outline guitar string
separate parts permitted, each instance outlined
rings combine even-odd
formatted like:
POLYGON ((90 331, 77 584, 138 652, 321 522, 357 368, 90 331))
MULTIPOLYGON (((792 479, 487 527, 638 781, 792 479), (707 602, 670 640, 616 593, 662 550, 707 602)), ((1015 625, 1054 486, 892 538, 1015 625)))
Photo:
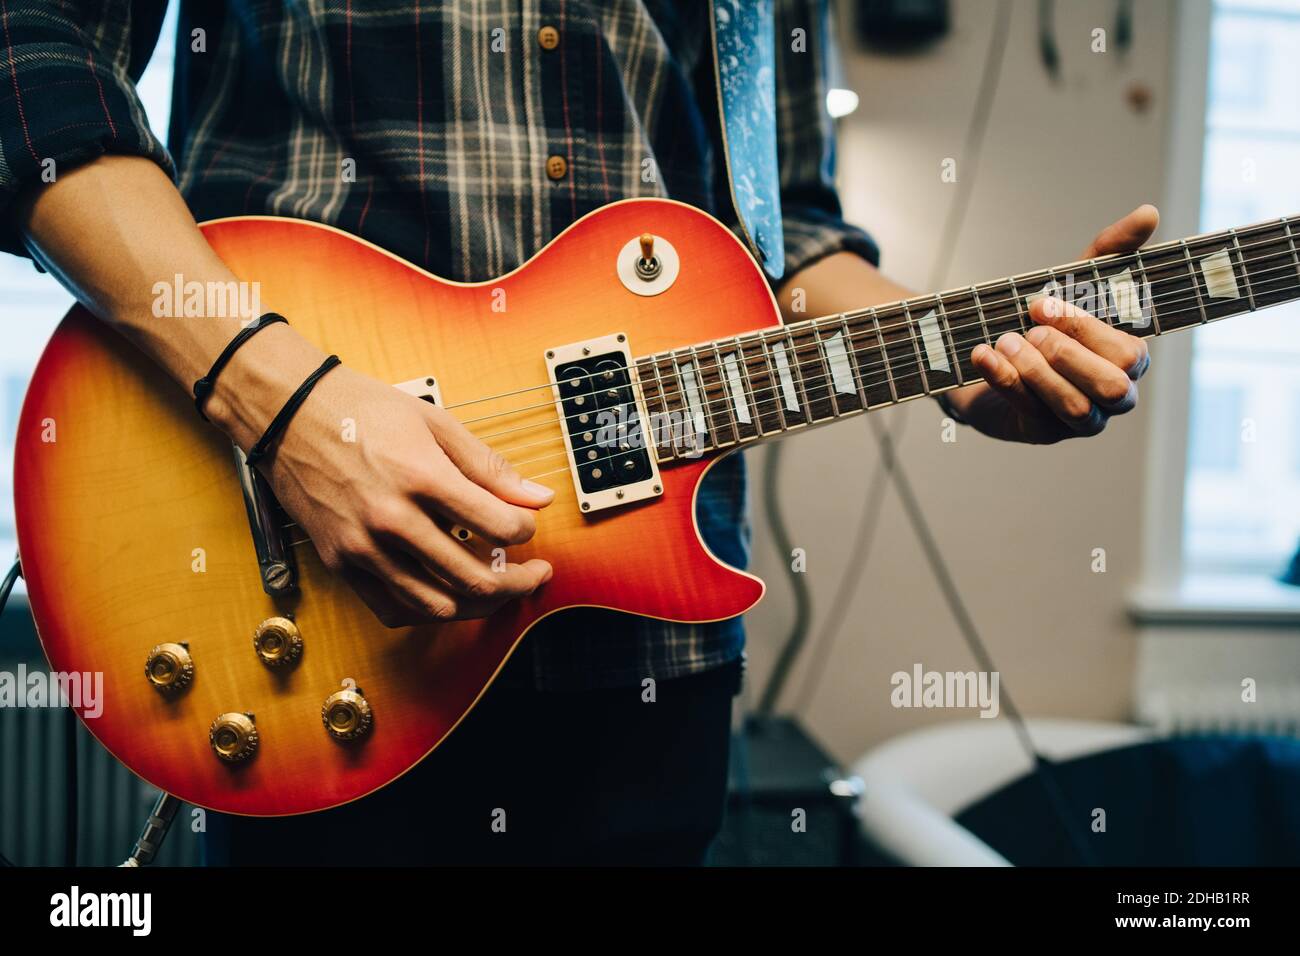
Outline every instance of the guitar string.
MULTIPOLYGON (((848 321, 864 318, 873 313, 888 312, 887 318, 894 318, 894 309, 903 321, 887 325, 879 324, 880 315, 873 316, 874 324, 879 325, 882 336, 903 331, 899 341, 885 344, 904 348, 916 336, 913 327, 916 320, 908 321, 910 310, 904 315, 902 303, 892 303, 881 307, 818 317, 782 330, 771 329, 767 336, 753 340, 759 344, 765 344, 773 338, 786 340, 783 344, 792 344, 800 336, 819 333, 834 325, 845 325, 848 321)), ((980 303, 973 308, 956 310, 955 314, 979 313, 976 321, 957 325, 945 323, 949 337, 956 341, 953 333, 984 328, 988 322, 987 311, 1000 305, 1016 304, 1015 317, 1021 327, 1020 331, 1028 331, 1021 317, 1027 315, 1027 310, 1022 311, 1019 304, 1022 299, 1029 299, 1042 294, 1036 292, 1029 295, 1006 299, 991 303, 980 303)), ((642 356, 640 360, 654 366, 667 359, 676 365, 678 356, 689 357, 689 361, 699 363, 699 353, 719 348, 725 343, 736 342, 743 354, 743 344, 738 339, 753 333, 743 333, 737 337, 699 344, 651 356, 642 356)), ((1147 299, 1152 308, 1163 307, 1185 302, 1198 302, 1195 311, 1227 303, 1231 300, 1205 302, 1206 297, 1213 300, 1212 296, 1200 294, 1198 284, 1191 295, 1180 295, 1181 290, 1175 290, 1166 294, 1149 295, 1147 299)), ((462 421, 463 426, 534 410, 554 407, 554 399, 462 421)), ((1258 272, 1247 287, 1254 296, 1253 282, 1276 282, 1281 280, 1260 278, 1270 273, 1300 271, 1300 267, 1292 261, 1258 272)), ((1177 282, 1195 282, 1193 277, 1180 275, 1148 282, 1150 287, 1177 282)), ((1290 291, 1298 287, 1292 285, 1261 290, 1259 295, 1267 295, 1290 291)), ((846 350, 846 355, 879 350, 879 343, 873 343, 858 349, 846 350)), ((796 350, 796 360, 802 365, 824 364, 823 358, 801 360, 796 350)), ((873 372, 891 363, 883 360, 873 366, 866 366, 866 371, 873 372)), ((564 381, 575 381, 606 373, 593 373, 586 376, 566 376, 564 381)), ((874 332, 874 328, 850 332, 850 336, 867 336, 874 332)), ((552 388, 555 383, 547 383, 520 391, 532 391, 552 388)), ((639 390, 644 399, 646 384, 634 381, 630 386, 639 390)), ((1248 261, 1257 262, 1278 257, 1281 253, 1257 257, 1248 261)), ((993 322, 1004 322, 1010 320, 1012 315, 994 316, 993 322)), ((496 437, 494 433, 484 436, 475 436, 483 440, 490 437, 496 437)), ((906 372, 910 367, 904 359, 902 369, 906 372)), ((720 366, 715 364, 707 368, 715 369, 720 366)), ((1248 297, 1239 295, 1235 299, 1244 299, 1248 297)), ((679 395, 683 393, 679 390, 673 394, 679 395)), ((570 417, 582 413, 572 413, 570 417)))
MULTIPOLYGON (((858 377, 863 380, 862 389, 885 386, 890 376, 897 379, 919 374, 924 361, 916 358, 891 360, 882 357, 880 361, 873 363, 856 363, 858 377), (868 378, 881 370, 889 373, 885 380, 873 381, 868 378)), ((711 361, 708 352, 715 350, 721 353, 728 344, 728 340, 721 340, 705 348, 703 357, 697 354, 693 356, 697 363, 702 378, 710 372, 719 374, 718 380, 711 384, 706 380, 700 385, 706 396, 719 389, 722 393, 718 398, 706 397, 699 403, 707 413, 720 403, 725 407, 734 404, 734 397, 721 388, 723 364, 711 361)), ((809 359, 799 355, 799 348, 809 349, 814 343, 810 342, 801 346, 794 347, 796 361, 793 365, 801 374, 803 380, 825 380, 829 369, 828 360, 819 355, 809 359), (809 368, 815 369, 811 377, 807 372, 809 368)), ((953 353, 959 356, 957 364, 967 360, 965 345, 990 344, 983 335, 967 339, 954 334, 971 329, 983 330, 989 319, 984 322, 948 327, 953 353)), ((1149 300, 1153 308, 1158 301, 1166 310, 1170 304, 1198 301, 1197 308, 1167 312, 1164 322, 1174 321, 1180 316, 1201 311, 1202 296, 1194 294, 1186 297, 1154 297, 1149 300)), ((753 362, 758 361, 762 367, 767 364, 766 356, 750 356, 745 354, 742 347, 738 352, 745 367, 745 378, 753 371, 753 362)), ((545 439, 498 450, 501 454, 564 440, 558 436, 552 436, 545 439)), ((809 328, 814 334, 844 323, 837 316, 828 316, 813 320, 813 324, 825 322, 824 328, 809 328)), ((877 341, 859 348, 845 349, 845 356, 854 356, 868 352, 880 353, 881 349, 877 341)), ((755 398, 755 406, 763 393, 775 390, 781 386, 774 384, 762 387, 752 387, 742 396, 755 398)), ((668 399, 682 397, 683 389, 656 391, 661 404, 668 410, 668 399)), ((887 343, 886 347, 902 348, 914 353, 916 349, 912 344, 913 335, 909 333, 905 340, 887 343)), ((645 389, 654 386, 654 380, 648 378, 643 382, 630 382, 628 387, 639 389, 643 399, 649 399, 645 389)), ((562 418, 558 417, 508 430, 513 431, 558 424, 562 418)), ((1263 289, 1256 294, 1252 288, 1252 295, 1264 296, 1289 291, 1296 286, 1263 289)), ((850 339, 871 336, 871 330, 850 331, 850 339)), ((525 407, 519 411, 554 407, 555 401, 525 407)), ((572 420, 589 412, 572 412, 564 415, 572 426, 572 420)), ((1011 321, 1012 314, 993 318, 994 323, 1011 321)), ((529 459, 522 461, 511 462, 516 466, 543 459, 529 459)), ((1022 328, 1021 315, 1018 309, 1013 317, 1022 328)), ((504 433, 500 432, 478 437, 482 440, 504 433)), ((1218 304, 1227 304, 1228 300, 1211 302, 1209 307, 1218 304)), ((931 372, 937 371, 941 374, 952 374, 931 368, 931 372)), ((1260 282, 1259 273, 1254 281, 1260 282)), ((1288 271, 1295 266, 1287 265, 1288 271)), ((759 374, 765 374, 760 367, 759 374)))
MULTIPOLYGON (((753 398, 753 406, 760 419, 757 423, 749 423, 756 433, 752 436, 740 436, 739 431, 742 424, 729 414, 727 420, 719 426, 716 422, 716 415, 707 414, 710 407, 721 403, 725 409, 728 398, 724 388, 719 398, 707 398, 701 403, 705 411, 705 420, 710 426, 703 434, 719 437, 719 431, 730 430, 734 436, 729 445, 739 445, 744 441, 753 441, 773 433, 763 432, 761 418, 763 412, 762 405, 768 405, 779 406, 781 400, 778 396, 770 399, 758 399, 759 395, 777 390, 783 386, 775 383, 764 387, 750 387, 749 396, 753 398)), ((864 366, 859 366, 859 377, 862 381, 860 387, 856 389, 853 395, 854 400, 860 402, 861 396, 858 392, 864 392, 868 389, 880 387, 888 383, 889 378, 878 381, 868 381, 868 374, 875 368, 885 368, 888 373, 892 368, 892 364, 885 360, 875 366, 864 366)), ((1172 302, 1189 302, 1195 300, 1199 304, 1193 309, 1182 309, 1168 313, 1165 317, 1166 324, 1176 320, 1180 317, 1194 312, 1199 313, 1204 313, 1202 296, 1196 294, 1176 299, 1164 298, 1164 305, 1168 306, 1172 302)), ((793 367, 803 373, 808 366, 817 366, 818 370, 813 377, 814 382, 819 378, 824 382, 832 377, 827 361, 821 358, 811 360, 795 362, 793 367)), ((1259 274, 1249 286, 1252 295, 1266 296, 1283 292, 1288 292, 1300 287, 1300 285, 1291 285, 1264 289, 1257 293, 1253 290, 1253 285, 1259 281, 1259 274)), ((913 362, 903 362, 901 366, 903 370, 902 376, 895 372, 892 377, 896 379, 907 375, 918 374, 908 370, 914 367, 919 371, 923 363, 918 359, 913 362)), ((566 449, 554 454, 512 463, 516 467, 525 464, 546 460, 568 454, 566 449)), ((833 413, 829 419, 821 419, 816 422, 818 424, 843 417, 848 413, 866 411, 860 404, 858 408, 847 409, 843 412, 833 413)), ((531 476, 526 480, 533 480, 569 472, 569 466, 531 476)), ((860 352, 878 351, 881 347, 877 344, 854 350, 845 354, 856 354, 860 352)), ((558 424, 559 418, 521 427, 519 429, 558 424)), ((623 450, 616 450, 596 461, 604 464, 617 455, 623 453, 623 450)), ((770 367, 760 374, 767 374, 769 382, 773 380, 774 372, 764 356, 762 364, 770 367)), ((950 327, 949 332, 955 332, 962 328, 983 327, 985 323, 972 323, 966 326, 950 327)), ((564 442, 563 436, 555 436, 545 441, 532 443, 533 445, 560 442, 564 442)), ((661 394, 662 399, 682 395, 681 389, 675 392, 665 392, 661 394)), ((726 446, 719 444, 714 444, 703 451, 717 451, 724 450, 726 446)), ((708 366, 701 363, 701 373, 710 368, 715 371, 720 371, 721 365, 708 366)), ((805 403, 810 409, 814 400, 807 399, 807 387, 805 383, 805 403)), ((1205 323, 1198 322, 1184 326, 1180 326, 1178 330, 1195 327, 1205 323)), ((1013 317, 1009 315, 993 319, 993 322, 1006 321, 1013 317)), ((285 529, 299 526, 294 521, 280 526, 285 529)), ((839 320, 834 317, 824 317, 825 321, 839 324, 839 320)), ((923 391, 914 396, 910 395, 906 398, 918 397, 932 393, 929 391, 923 391)), ((748 371, 753 359, 747 356, 744 359, 748 371)), ((702 384, 707 397, 710 387, 707 381, 702 384)), ((827 399, 818 399, 815 401, 831 401, 833 397, 828 389, 827 399)), ((289 543, 290 547, 305 543, 311 539, 289 543)), ((900 342, 895 344, 899 347, 905 347, 913 342, 900 342)), ((1160 297, 1152 296, 1150 300, 1153 307, 1160 297)), ((953 341, 953 350, 957 350, 957 339, 950 335, 953 341)), ((1169 280, 1155 280, 1150 284, 1154 285, 1162 281, 1174 281, 1180 277, 1169 280)), ((1225 300, 1221 302, 1212 304, 1228 304, 1232 301, 1238 301, 1241 297, 1236 300, 1225 300)), ((820 318, 812 321, 814 327, 811 331, 816 332, 815 323, 824 320, 820 318)), ((809 380, 809 376, 802 373, 801 377, 806 384, 809 380)), ((778 417, 784 422, 784 413, 778 410, 778 417)), ((1019 323, 1020 313, 1018 308, 1014 316, 1019 323)), ((782 427, 776 433, 785 432, 786 428, 782 427)), ((662 403, 667 411, 668 407, 666 400, 662 403)), ((1278 268, 1292 269, 1292 265, 1278 268)), ((914 353, 920 345, 913 345, 914 353)), ((544 403, 543 408, 554 404, 544 403)), ((838 409, 838 402, 831 407, 838 409)), ((1270 255, 1258 258, 1274 258, 1270 255)), ((529 446, 517 446, 512 450, 529 446)), ((914 339, 913 335, 909 334, 908 339, 914 339)), ((721 386, 721 377, 716 385, 721 386)), ((943 390, 956 386, 947 386, 943 390)), ((642 389, 642 398, 646 398, 642 389)), ((806 417, 801 412, 799 417, 806 417)), ((1169 331, 1176 331, 1171 327, 1169 331)), ((889 404, 896 404, 892 400, 889 404)), ((810 420, 807 424, 814 424, 810 420)), ((1279 271, 1277 269, 1266 271, 1279 271)), ((1007 301, 1020 301, 1016 299, 1007 301)), ((744 355, 743 351, 739 354, 744 355)))
MULTIPOLYGON (((998 289, 1004 285, 1009 289, 1013 288, 1019 279, 1023 282, 1045 278, 1049 283, 1055 280, 1058 267, 1025 273, 1002 280, 991 280, 963 289, 954 289, 947 292, 918 296, 866 309, 856 310, 841 314, 855 318, 863 317, 870 312, 890 310, 912 303, 921 303, 948 295, 964 296, 970 294, 973 299, 971 307, 945 314, 948 318, 977 313, 986 309, 1019 301, 1027 296, 1015 296, 989 302, 974 302, 981 288, 998 289)), ((1238 251, 1237 258, 1243 269, 1250 264, 1278 257, 1290 257, 1293 265, 1300 256, 1296 250, 1294 238, 1287 233, 1280 237, 1226 246, 1219 252, 1226 252, 1230 249, 1238 251), (1244 250, 1268 245, 1281 245, 1281 251, 1250 257, 1243 255, 1244 250)), ((1141 262, 1141 253, 1120 255, 1125 257, 1133 254, 1135 263, 1145 272, 1174 267, 1189 266, 1187 273, 1147 282, 1151 287, 1164 282, 1186 280, 1195 281, 1188 246, 1183 258, 1147 265, 1141 262)), ((484 397, 471 399, 445 406, 449 410, 483 403, 551 387, 553 383, 548 382, 484 397)), ((1109 268, 1119 262, 1108 257, 1095 257, 1075 264, 1084 267, 1100 280, 1101 260, 1107 258, 1104 267, 1109 268)), ((1169 247, 1156 247, 1146 251, 1149 256, 1183 251, 1184 241, 1169 247)), ((603 374, 598 372, 570 377, 575 381, 603 374)), ((825 316, 805 321, 809 323, 833 317, 825 316)), ((1071 277, 1075 274, 1071 271, 1062 273, 1063 277, 1071 277)), ((1125 270, 1104 277, 1107 281, 1125 270)), ((1093 284, 1093 279, 1084 278, 1084 283, 1093 284)), ((1279 225, 1258 228, 1283 228, 1279 225)), ((484 419, 469 419, 474 422, 484 419)))

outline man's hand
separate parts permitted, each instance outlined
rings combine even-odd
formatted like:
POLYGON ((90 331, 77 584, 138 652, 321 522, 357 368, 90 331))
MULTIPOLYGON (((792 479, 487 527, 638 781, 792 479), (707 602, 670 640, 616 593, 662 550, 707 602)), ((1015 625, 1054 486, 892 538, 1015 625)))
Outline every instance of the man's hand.
POLYGON ((306 530, 326 567, 343 576, 386 626, 395 627, 432 621, 485 617, 509 600, 531 593, 551 577, 551 565, 537 558, 518 564, 486 561, 451 535, 453 525, 469 530, 485 552, 524 543, 535 535, 534 510, 551 503, 553 491, 522 479, 507 462, 443 410, 343 366, 328 372, 289 424, 265 469, 281 505, 306 530), (347 417, 355 421, 356 441, 342 441, 340 423, 347 417))
MULTIPOLYGON (((552 500, 552 491, 526 481, 446 412, 345 366, 329 371, 300 408, 262 466, 286 511, 306 530, 325 564, 345 577, 382 622, 390 626, 487 615, 508 600, 531 592, 551 577, 551 567, 542 559, 516 564, 489 563, 450 536, 453 524, 469 530, 488 551, 529 540, 535 529, 534 511, 552 500), (355 421, 356 442, 342 441, 342 421, 355 421)), ((83 165, 20 198, 17 220, 42 261, 87 307, 126 336, 187 391, 242 326, 237 316, 161 321, 152 314, 154 283, 180 273, 188 280, 233 283, 237 279, 209 247, 171 181, 152 161, 108 154, 83 165)), ((247 451, 295 388, 326 356, 287 324, 276 324, 258 333, 233 356, 204 407, 208 418, 247 451)))
MULTIPOLYGON (((1149 364, 1146 342, 1112 327, 1071 304, 1043 297, 1033 302, 1028 313, 1037 326, 1023 336, 1011 332, 999 337, 993 349, 983 343, 974 348, 970 358, 986 381, 950 393, 951 409, 978 430, 995 438, 1032 443, 1046 443, 1100 433, 1111 416, 1129 411, 1137 404, 1137 382, 1149 364)), ((1156 208, 1145 204, 1101 232, 1084 254, 1084 258, 1131 251, 1143 245, 1160 222, 1156 208)))

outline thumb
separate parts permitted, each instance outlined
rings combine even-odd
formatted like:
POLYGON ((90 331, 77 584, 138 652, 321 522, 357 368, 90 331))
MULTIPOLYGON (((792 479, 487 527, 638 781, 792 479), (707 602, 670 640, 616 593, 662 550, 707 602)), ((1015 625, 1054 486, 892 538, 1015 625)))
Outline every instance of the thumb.
POLYGON ((1084 259, 1116 253, 1129 252, 1138 248, 1149 239, 1158 226, 1160 219, 1158 210, 1152 204, 1144 204, 1121 219, 1102 230, 1084 253, 1084 259))

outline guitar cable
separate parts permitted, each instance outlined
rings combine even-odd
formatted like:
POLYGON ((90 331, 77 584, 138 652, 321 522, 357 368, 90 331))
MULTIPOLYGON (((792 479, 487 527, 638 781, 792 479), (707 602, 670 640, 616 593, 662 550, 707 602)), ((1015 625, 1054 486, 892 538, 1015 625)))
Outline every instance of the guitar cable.
MULTIPOLYGON (((891 478, 931 570, 968 648, 985 672, 998 671, 947 566, 895 449, 895 439, 889 427, 870 414, 866 416, 881 454, 867 493, 854 554, 859 559, 848 563, 832 603, 830 615, 814 647, 814 657, 800 694, 802 703, 810 699, 819 682, 839 625, 848 610, 852 581, 859 580, 878 527, 879 512, 883 504, 885 477, 891 478)), ((979 160, 1005 58, 1011 11, 1011 0, 1000 0, 965 143, 967 174, 963 176, 943 228, 930 286, 939 288, 950 267, 977 176, 979 160)), ((1071 822, 1073 818, 1068 799, 1053 772, 1054 764, 1038 752, 1023 716, 1002 681, 999 693, 1017 740, 1043 790, 1051 810, 1080 864, 1096 866, 1096 858, 1071 822)), ((787 575, 795 589, 796 621, 777 669, 765 690, 759 714, 771 714, 794 657, 792 650, 802 646, 811 610, 811 597, 800 573, 787 575)), ((765 472, 765 502, 777 549, 785 562, 789 560, 790 543, 777 499, 778 447, 769 448, 765 472)))

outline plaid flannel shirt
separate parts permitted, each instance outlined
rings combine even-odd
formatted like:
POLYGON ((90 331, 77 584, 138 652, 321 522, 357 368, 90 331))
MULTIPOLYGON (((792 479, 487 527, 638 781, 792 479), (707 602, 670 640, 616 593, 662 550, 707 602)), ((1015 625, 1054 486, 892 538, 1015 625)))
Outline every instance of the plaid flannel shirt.
MULTIPOLYGON (((181 0, 169 147, 149 128, 134 86, 158 39, 166 0, 0 0, 0 158, 0 249, 23 253, 7 211, 17 193, 39 184, 50 159, 59 172, 108 152, 147 156, 174 177, 197 220, 243 214, 283 215, 329 223, 377 244, 438 275, 461 281, 485 280, 517 267, 576 218, 613 200, 664 195, 688 202, 735 226, 720 143, 708 10, 701 0, 474 0, 416 3, 327 0, 287 4, 265 0, 181 0), (564 158, 563 175, 548 177, 548 159, 564 158)), ((847 248, 875 261, 872 239, 843 222, 833 183, 833 137, 825 102, 829 18, 825 0, 775 0, 779 161, 787 277, 826 254, 847 248)), ((502 678, 554 690, 626 685, 703 671, 739 657, 744 639, 740 621, 686 626, 585 609, 554 616, 535 629, 502 678)), ((743 460, 738 455, 712 468, 697 502, 702 534, 716 555, 737 566, 746 565, 748 548, 743 460)))

